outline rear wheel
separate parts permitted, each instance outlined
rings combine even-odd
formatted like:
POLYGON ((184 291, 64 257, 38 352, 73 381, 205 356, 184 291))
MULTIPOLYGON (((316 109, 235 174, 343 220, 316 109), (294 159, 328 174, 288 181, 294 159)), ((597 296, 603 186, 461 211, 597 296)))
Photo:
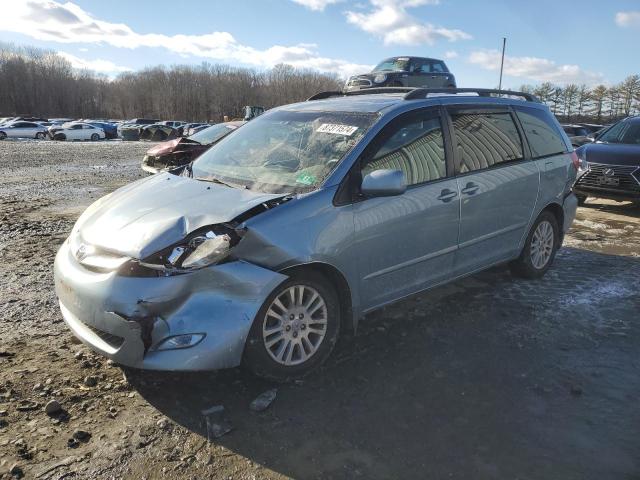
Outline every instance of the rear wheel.
POLYGON ((7 136, 5 132, 0 132, 0 140, 3 140, 7 138, 7 136))
POLYGON ((557 218, 550 212, 544 211, 540 215, 532 227, 528 235, 523 249, 519 258, 510 263, 511 272, 516 276, 527 278, 539 278, 543 276, 552 264, 560 244, 560 235, 557 218))
POLYGON ((55 135, 54 133, 53 139, 58 141, 62 141, 66 140, 66 135, 62 133, 56 133, 55 135))
POLYGON ((99 134, 95 133, 94 132, 91 136, 91 140, 94 141, 98 141, 100 138, 99 134))
POLYGON ((44 132, 37 132, 35 136, 35 138, 41 140, 45 139, 46 136, 44 132))
POLYGON ((282 382, 304 376, 323 363, 328 357, 333 349, 339 335, 341 318, 338 297, 333 287, 324 277, 313 272, 306 272, 292 275, 290 279, 279 286, 266 300, 257 315, 251 328, 245 349, 243 363, 258 376, 282 382))

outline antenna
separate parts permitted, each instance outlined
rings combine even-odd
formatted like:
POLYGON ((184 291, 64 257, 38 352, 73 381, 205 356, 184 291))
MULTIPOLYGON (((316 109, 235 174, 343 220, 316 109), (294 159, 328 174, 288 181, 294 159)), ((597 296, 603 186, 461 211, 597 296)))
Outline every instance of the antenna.
POLYGON ((501 60, 500 74, 498 91, 502 89, 502 83, 503 73, 504 61, 506 45, 506 37, 503 37, 502 55, 501 60))

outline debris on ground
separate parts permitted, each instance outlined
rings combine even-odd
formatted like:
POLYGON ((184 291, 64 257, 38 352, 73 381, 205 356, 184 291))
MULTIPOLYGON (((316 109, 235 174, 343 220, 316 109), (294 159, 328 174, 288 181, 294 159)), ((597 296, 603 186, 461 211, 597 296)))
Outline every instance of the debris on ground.
POLYGON ((250 405, 250 409, 255 412, 261 412, 267 409, 272 403, 275 399, 277 394, 277 389, 276 388, 265 391, 261 394, 252 401, 250 405))
POLYGON ((205 418, 207 431, 207 436, 209 443, 214 439, 219 438, 232 431, 233 427, 230 421, 225 414, 225 410, 223 405, 216 405, 201 412, 205 418))

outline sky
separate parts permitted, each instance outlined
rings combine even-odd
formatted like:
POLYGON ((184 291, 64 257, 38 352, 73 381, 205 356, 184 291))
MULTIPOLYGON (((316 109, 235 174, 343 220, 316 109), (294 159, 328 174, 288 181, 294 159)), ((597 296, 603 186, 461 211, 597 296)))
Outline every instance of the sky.
POLYGON ((502 37, 507 37, 504 86, 512 88, 549 81, 556 83, 615 84, 631 74, 640 73, 640 0, 430 0, 195 0, 191 1, 137 0, 77 0, 66 2, 50 0, 0 0, 0 41, 35 46, 57 51, 77 68, 86 68, 111 76, 149 66, 181 64, 220 63, 263 70, 280 63, 337 74, 342 78, 367 71, 384 58, 395 56, 423 56, 444 59, 461 87, 496 87, 498 83, 502 37))

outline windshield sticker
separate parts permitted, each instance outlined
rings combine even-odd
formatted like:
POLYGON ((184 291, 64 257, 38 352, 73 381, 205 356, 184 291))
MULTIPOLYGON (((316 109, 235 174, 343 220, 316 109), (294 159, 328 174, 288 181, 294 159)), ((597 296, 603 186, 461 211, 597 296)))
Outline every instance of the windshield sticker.
POLYGON ((301 174, 296 178, 296 182, 301 184, 308 185, 312 185, 316 183, 316 177, 312 175, 308 174, 301 174))
POLYGON ((338 134, 341 135, 350 136, 359 129, 355 126, 336 124, 323 124, 315 131, 322 133, 338 134))

